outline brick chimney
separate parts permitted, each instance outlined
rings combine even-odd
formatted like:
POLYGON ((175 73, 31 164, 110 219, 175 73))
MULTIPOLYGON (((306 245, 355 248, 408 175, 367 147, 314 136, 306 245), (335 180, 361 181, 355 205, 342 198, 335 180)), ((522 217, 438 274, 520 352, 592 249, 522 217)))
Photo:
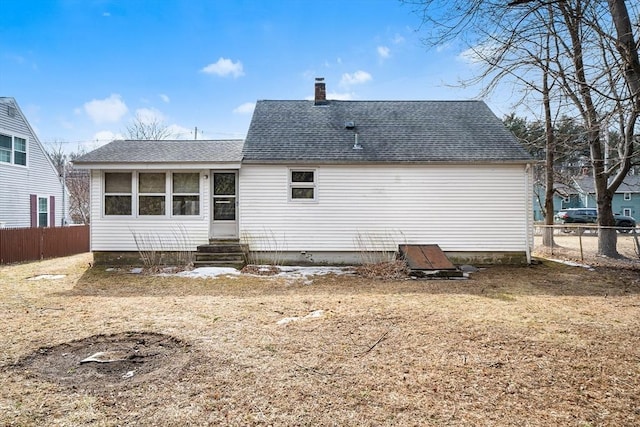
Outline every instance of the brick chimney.
POLYGON ((324 78, 320 77, 315 79, 315 100, 314 105, 323 105, 327 104, 326 95, 326 88, 324 78))

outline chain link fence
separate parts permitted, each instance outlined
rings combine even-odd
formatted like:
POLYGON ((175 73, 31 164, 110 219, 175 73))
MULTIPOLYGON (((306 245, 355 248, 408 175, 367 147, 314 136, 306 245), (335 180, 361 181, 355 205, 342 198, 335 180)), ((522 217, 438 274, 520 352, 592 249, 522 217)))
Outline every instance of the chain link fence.
POLYGON ((542 224, 536 224, 534 230, 534 248, 533 255, 546 258, 556 258, 575 261, 588 264, 634 267, 640 268, 640 229, 634 228, 617 229, 617 248, 620 258, 609 258, 598 255, 598 234, 604 227, 593 224, 571 224, 550 226, 542 224), (550 227, 553 231, 553 244, 548 246, 543 245, 543 235, 550 227))

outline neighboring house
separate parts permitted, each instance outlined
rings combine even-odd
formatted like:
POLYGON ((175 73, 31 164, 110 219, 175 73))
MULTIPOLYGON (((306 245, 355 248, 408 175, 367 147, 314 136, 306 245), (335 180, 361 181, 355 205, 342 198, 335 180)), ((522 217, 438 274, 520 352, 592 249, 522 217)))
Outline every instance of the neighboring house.
POLYGON ((92 170, 92 248, 99 260, 114 262, 117 256, 128 258, 140 250, 190 251, 212 239, 239 239, 253 252, 282 262, 361 263, 363 254, 394 252, 400 244, 438 244, 454 262, 528 262, 533 242, 531 157, 482 101, 327 101, 324 81, 317 81, 314 101, 258 101, 245 142, 239 141, 115 141, 74 161, 75 166, 92 170))
MULTIPOLYGON (((580 195, 576 189, 561 183, 554 183, 555 191, 553 197, 553 203, 554 211, 552 216, 562 209, 571 208, 582 207, 582 204, 580 195)), ((544 185, 537 183, 534 187, 534 199, 533 203, 534 209, 534 221, 539 222, 545 221, 544 220, 542 205, 544 205, 545 191, 544 185)))
POLYGON ((46 151, 15 100, 9 97, 0 97, 0 184, 0 226, 9 227, 50 227, 62 225, 65 217, 63 209, 65 203, 63 183, 46 151))
MULTIPOLYGON (((640 220, 640 176, 634 175, 628 175, 624 180, 615 193, 612 200, 612 212, 634 217, 640 220)), ((593 177, 586 176, 574 180, 576 188, 577 188, 581 199, 581 207, 597 207, 595 193, 595 189, 593 177)))

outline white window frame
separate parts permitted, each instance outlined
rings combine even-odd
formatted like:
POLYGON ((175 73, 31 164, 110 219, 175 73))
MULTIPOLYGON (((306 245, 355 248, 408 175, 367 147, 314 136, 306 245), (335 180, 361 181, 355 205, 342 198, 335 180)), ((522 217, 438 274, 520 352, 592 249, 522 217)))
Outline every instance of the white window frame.
POLYGON ((630 201, 632 196, 631 197, 631 192, 624 192, 623 195, 623 200, 628 201, 630 201))
POLYGON ((139 218, 143 218, 146 220, 158 220, 170 218, 189 219, 202 218, 203 212, 203 188, 202 179, 203 173, 198 170, 104 170, 102 176, 102 218, 115 219, 120 218, 124 219, 139 218), (140 175, 146 173, 162 173, 165 177, 165 193, 147 193, 140 192, 139 185, 139 179, 140 175), (121 173, 131 174, 131 193, 106 193, 106 174, 110 173, 121 173), (173 193, 173 175, 176 173, 190 173, 198 175, 198 193, 173 193), (165 198, 165 209, 163 215, 141 215, 139 211, 140 202, 139 198, 142 196, 161 196, 162 194, 165 198), (173 214, 173 196, 198 196, 198 214, 192 215, 185 215, 173 214), (106 196, 126 196, 131 197, 131 214, 111 215, 106 213, 106 196))
POLYGON ((171 217, 183 219, 184 218, 197 218, 201 217, 203 208, 202 204, 203 196, 202 173, 198 171, 190 171, 187 170, 183 171, 172 171, 168 174, 170 182, 170 190, 169 199, 167 205, 171 217), (174 174, 196 174, 198 177, 198 193, 174 192, 174 174), (176 214, 173 212, 174 196, 198 196, 198 214, 176 214))
POLYGON ((171 176, 172 174, 165 171, 136 171, 136 185, 135 189, 136 197, 136 217, 153 218, 160 218, 168 216, 168 199, 170 195, 168 189, 167 176, 171 176), (140 174, 164 174, 164 193, 156 193, 140 192, 140 174), (140 198, 145 196, 158 197, 164 197, 165 201, 164 206, 164 213, 155 215, 149 214, 140 214, 140 198))
POLYGON ((631 216, 632 210, 631 208, 623 208, 623 215, 627 216, 631 216))
POLYGON ((136 193, 136 188, 137 184, 136 173, 133 171, 111 170, 107 171, 104 171, 102 177, 102 215, 106 218, 129 218, 134 217, 134 213, 137 212, 136 193), (106 193, 106 174, 115 174, 117 173, 124 174, 131 174, 131 193, 125 193, 121 192, 113 193, 106 193), (131 199, 131 214, 106 214, 106 196, 129 196, 131 199))
POLYGON ((308 203, 317 202, 318 198, 318 190, 317 186, 318 178, 318 173, 317 168, 290 168, 288 170, 288 198, 289 202, 298 203, 308 203), (293 172, 309 172, 313 173, 313 182, 293 182, 293 172), (313 189, 313 198, 293 198, 293 189, 313 189))
POLYGON ((29 139, 27 136, 7 131, 3 129, 0 129, 0 135, 2 135, 11 138, 11 146, 10 151, 4 148, 0 148, 0 150, 9 151, 9 162, 1 161, 0 160, 0 164, 11 165, 24 168, 28 167, 29 159, 29 139), (25 151, 16 150, 16 144, 15 139, 18 138, 24 140, 25 144, 25 151), (24 165, 16 163, 16 152, 24 153, 25 157, 25 163, 24 165))
POLYGON ((40 228, 50 227, 51 214, 50 210, 50 196, 46 196, 36 195, 37 220, 36 225, 40 228), (42 212, 40 202, 43 199, 46 203, 46 210, 42 212), (42 225, 41 222, 41 215, 46 213, 46 224, 42 225))

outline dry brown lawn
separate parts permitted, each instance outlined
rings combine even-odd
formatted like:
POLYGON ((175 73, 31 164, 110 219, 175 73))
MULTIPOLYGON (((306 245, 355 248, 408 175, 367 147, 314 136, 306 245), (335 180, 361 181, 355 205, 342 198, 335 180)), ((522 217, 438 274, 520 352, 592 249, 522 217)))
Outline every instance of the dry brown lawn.
POLYGON ((631 426, 640 424, 640 274, 637 269, 581 268, 546 262, 528 267, 493 267, 472 274, 470 280, 375 280, 352 276, 318 276, 310 283, 279 278, 246 276, 212 279, 194 279, 133 274, 88 267, 89 255, 0 267, 0 317, 3 325, 0 352, 0 426, 113 426, 262 425, 365 426, 406 425, 631 426), (101 351, 119 355, 116 362, 80 364, 80 360, 101 351), (42 274, 64 274, 65 278, 28 280, 42 274), (279 322, 286 317, 299 317, 299 321, 279 322))

